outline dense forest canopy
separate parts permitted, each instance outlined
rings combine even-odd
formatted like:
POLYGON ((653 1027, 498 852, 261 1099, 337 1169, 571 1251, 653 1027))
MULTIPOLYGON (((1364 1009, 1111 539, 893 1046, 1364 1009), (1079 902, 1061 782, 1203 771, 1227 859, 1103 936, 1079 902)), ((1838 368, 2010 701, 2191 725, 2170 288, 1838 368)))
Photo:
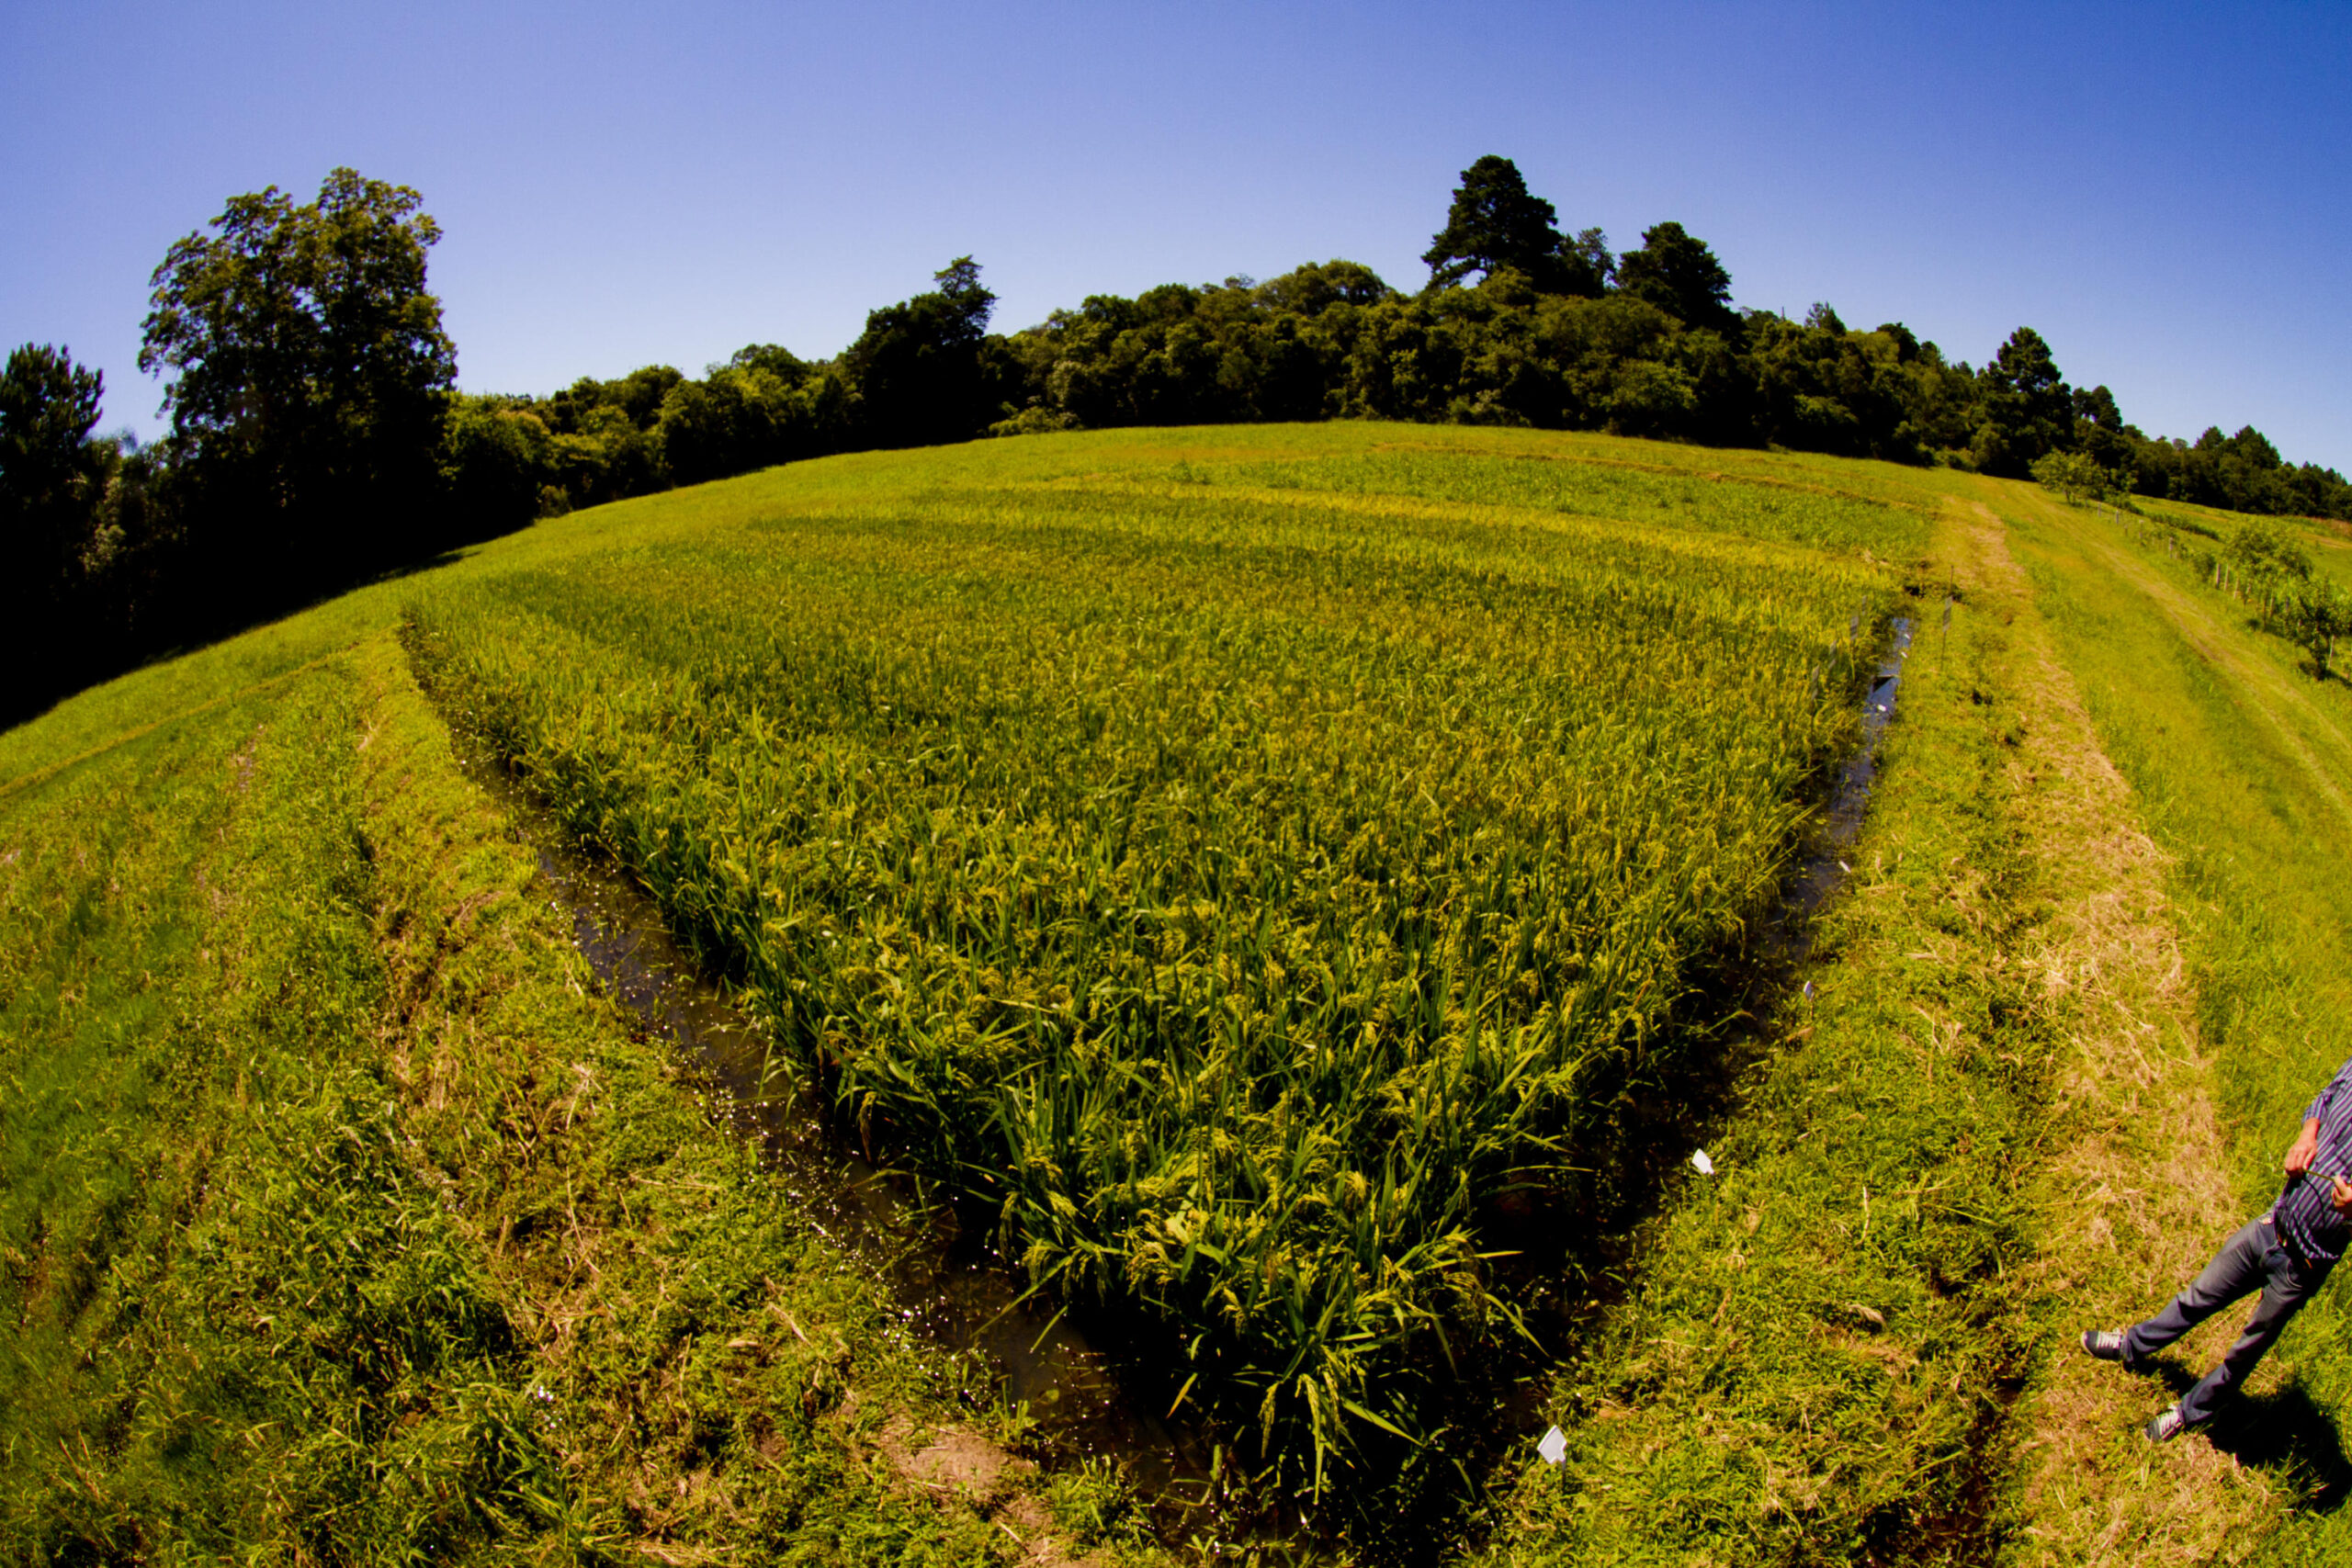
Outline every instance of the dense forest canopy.
POLYGON ((697 378, 661 365, 537 396, 462 394, 425 263, 439 232, 416 192, 336 169, 308 205, 273 188, 232 199, 219 218, 174 244, 154 275, 141 367, 165 376, 170 434, 142 450, 126 436, 94 436, 102 382, 61 347, 23 345, 0 375, 0 576, 12 685, 0 722, 21 718, 83 682, 368 577, 566 510, 830 453, 1118 425, 1357 418, 1584 429, 1719 445, 1777 446, 2019 477, 2064 471, 2067 489, 2185 500, 2251 513, 2352 518, 2352 487, 2334 469, 2288 463, 2259 431, 2209 429, 2194 442, 2149 436, 2127 422, 2109 388, 2070 388, 2045 340, 2020 326, 1980 371, 1894 321, 1858 332, 1820 303, 1801 321, 1733 306, 1731 273, 1704 240, 1667 220, 1619 254, 1597 227, 1568 234, 1510 159, 1488 155, 1464 170, 1412 293, 1344 259, 1309 264, 1264 283, 1246 276, 1091 298, 1012 334, 989 333, 994 300, 971 256, 952 260, 924 294, 872 311, 857 342, 829 361, 755 342, 697 378))

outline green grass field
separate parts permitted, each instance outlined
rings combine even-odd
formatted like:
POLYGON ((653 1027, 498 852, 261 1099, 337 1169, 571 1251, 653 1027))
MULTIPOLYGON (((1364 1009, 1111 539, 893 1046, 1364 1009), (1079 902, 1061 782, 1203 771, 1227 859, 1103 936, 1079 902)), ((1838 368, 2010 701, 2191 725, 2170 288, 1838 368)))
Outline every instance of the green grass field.
MULTIPOLYGON (((2032 1466, 2061 1421, 2074 1286, 2051 1263, 2073 1213, 2058 1178, 2119 1095, 2091 918, 2131 877, 2082 846, 2143 823, 2177 858, 2155 896, 2194 966, 2178 1031, 2210 1049, 2237 1191, 2257 1202, 2270 1130, 2342 1056, 2338 893, 2344 701, 2127 528, 1999 482, 1876 465, 1533 433, 1337 425, 1079 434, 825 460, 576 514, 86 694, 0 739, 0 1526, 25 1556, 544 1557, 922 1562, 1148 1554, 1135 1506, 1099 1466, 1021 1478, 1017 1416, 951 1414, 967 1371, 891 1328, 891 1304, 703 1114, 677 1065, 594 994, 514 832, 453 763, 450 726, 508 757, 566 830, 626 868, 773 1032, 775 1070, 828 1096, 842 1136, 921 1175, 1040 1292, 1132 1347, 1149 1393, 1207 1421, 1228 1484, 1321 1510, 1282 1555, 1555 1562, 1991 1561, 2068 1541, 2032 1466), (1871 816, 1802 967, 1758 1010, 1733 985, 1857 726, 1862 679, 1894 613, 1920 622, 1871 816), (1538 1282, 1498 1252, 1530 1208, 1602 1235, 1538 1282), (2092 534, 2219 625, 2228 659, 2186 641, 2092 534), (912 1434, 954 1429, 989 1454, 985 1482, 937 1484, 912 1434), (1518 1320, 1559 1295, 1594 1303, 1537 1356, 1518 1320), (1711 1147, 1719 1174, 1657 1178, 1690 1152, 1624 1146, 1666 1127, 1711 1147), (1492 1430, 1498 1370, 1531 1380, 1529 1431, 1492 1430), (1533 1457, 1547 1421, 1569 1437, 1562 1466, 1533 1457), (1703 1106, 1659 1102, 1731 1074, 1703 1106)), ((2330 1542, 2325 1457, 2305 1444, 2213 1483, 2280 1552, 2330 1542)), ((2319 1434, 2337 1404, 2329 1307, 2279 1357, 2319 1434)), ((2153 1481, 2111 1445, 2075 1481, 2158 1540, 2153 1481)), ((1167 1544, 1199 1552, 1243 1521, 1202 1517, 1167 1544)))
MULTIPOLYGON (((9 1561, 695 1560, 712 1547, 776 1555, 819 1540, 855 1559, 956 1563, 1023 1555, 990 1521, 910 1498, 872 1450, 948 1420, 962 1375, 906 1338, 865 1269, 831 1252, 706 1115, 665 1053, 591 997, 567 928, 528 896, 536 860, 463 777, 387 630, 322 658, 301 625, 259 635, 217 667, 218 697, 8 793, 0 807, 0 894, 12 940, 0 964, 0 1291, 9 1327, 0 1365, 0 1541, 9 1561)), ((1083 1474, 1062 1487, 1073 1514, 1108 1525, 1083 1474)), ((162 688, 182 702, 201 677, 162 688)))

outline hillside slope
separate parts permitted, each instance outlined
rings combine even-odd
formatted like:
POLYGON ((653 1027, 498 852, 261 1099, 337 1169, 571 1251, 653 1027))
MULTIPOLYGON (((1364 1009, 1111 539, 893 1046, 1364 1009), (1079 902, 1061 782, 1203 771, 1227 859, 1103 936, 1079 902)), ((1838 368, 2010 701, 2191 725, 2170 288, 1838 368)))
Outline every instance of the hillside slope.
POLYGON ((1216 1416, 1225 1482, 1306 1497, 1355 1474, 1310 1551, 1603 1562, 2177 1558, 2327 1545, 2339 1482, 2334 1309, 2316 1305, 2257 1387, 2253 1438, 2133 1449, 2148 1395, 2066 1359, 2078 1317, 2144 1311, 2262 1190, 2275 1128, 2340 1058, 2346 705, 2142 533, 2013 484, 1879 465, 1524 433, 1351 426, 1121 433, 830 460, 578 514, 83 696, 0 739, 5 1339, 0 1521, 38 1557, 182 1540, 338 1555, 816 1550, 871 1561, 1143 1551, 1137 1516, 1098 1470, 1004 1468, 935 1502, 910 1458, 967 1374, 888 1326, 893 1305, 698 1109, 688 1068, 597 998, 514 833, 453 763, 452 717, 512 758, 572 832, 632 872, 776 1029, 778 1060, 836 1097, 845 1133, 927 1173, 1053 1297, 1135 1344, 1138 1391, 1216 1416), (1791 950, 1773 913, 1893 614, 1917 623, 1870 816, 1808 945, 1791 950), (1533 1456, 1548 1419, 1569 1434, 1564 1466, 1533 1456))
MULTIPOLYGON (((0 1293, 0 1535, 10 1561, 699 1560, 712 1548, 777 1555, 815 1546, 876 1562, 1062 1561, 1044 1544, 1062 1530, 980 1432, 957 1451, 994 1456, 974 1506, 939 1507, 916 1480, 925 1431, 952 1429, 959 1373, 904 1337, 893 1304, 863 1266, 832 1251, 706 1113, 680 1064, 595 996, 568 926, 531 894, 536 858, 455 764, 445 728, 420 696, 387 629, 311 658, 357 617, 345 606, 328 627, 299 626, 154 685, 174 705, 214 683, 229 689, 15 783, 0 799, 0 899, 10 940, 1 966, 0 1293)), ((1072 1506, 1101 1511, 1080 1477, 1072 1506)))

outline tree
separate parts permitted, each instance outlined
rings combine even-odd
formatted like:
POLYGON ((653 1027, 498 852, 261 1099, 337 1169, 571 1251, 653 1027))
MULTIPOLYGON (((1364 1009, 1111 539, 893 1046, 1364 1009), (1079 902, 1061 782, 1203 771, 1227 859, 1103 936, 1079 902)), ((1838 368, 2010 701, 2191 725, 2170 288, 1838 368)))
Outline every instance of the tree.
POLYGON ((1735 344, 1740 335, 1739 319, 1729 304, 1731 276, 1705 243, 1690 234, 1679 222, 1668 221, 1644 231, 1642 248, 1626 253, 1618 262, 1618 282, 1620 289, 1657 307, 1690 327, 1715 331, 1735 344))
POLYGON ((2254 471, 2267 474, 2280 468, 2282 460, 2274 445, 2259 431, 2249 425, 2227 438, 2221 438, 2217 428, 2210 428, 2197 444, 2200 449, 2218 451, 2237 459, 2254 471))
POLYGON ((164 396, 181 457, 196 483, 202 531, 266 599, 319 588, 449 543, 435 533, 433 502, 456 355, 426 285, 426 251, 440 236, 416 192, 335 168, 313 202, 300 206, 275 186, 231 199, 220 218, 175 243, 154 275, 140 367, 173 378, 164 396))
POLYGON ((2102 384, 2087 390, 2076 389, 2072 393, 2072 407, 2075 420, 2111 433, 2120 433, 2126 427, 2118 404, 2109 388, 2102 384))
POLYGON ((2281 579, 2307 581, 2312 578, 2313 567, 2309 552, 2282 526, 2259 521, 2249 521, 2238 526, 2222 548, 2221 558, 2235 577, 2281 579))
POLYGON ((2313 672, 2323 682, 2330 677, 2338 641, 2352 631, 2352 601, 2325 579, 2309 579, 2298 584, 2288 596, 2280 619, 2290 638, 2312 655, 2313 672))
POLYGON ((798 384, 809 375, 811 367, 782 345, 754 343, 738 350, 724 365, 708 367, 707 373, 714 374, 723 368, 767 371, 787 386, 798 384))
POLYGON ((789 383, 756 362, 747 368, 739 364, 718 368, 703 382, 687 381, 673 389, 665 399, 658 425, 665 467, 674 483, 693 484, 812 455, 815 440, 812 389, 804 383, 789 383))
POLYGON ((0 720, 14 721, 58 693, 81 661, 72 617, 102 492, 105 461, 113 454, 88 440, 100 411, 104 379, 97 370, 74 365, 67 349, 28 344, 11 353, 0 376, 0 656, 9 671, 0 720))
POLYGON ((999 412, 990 398, 981 354, 995 297, 979 283, 979 266, 967 254, 934 275, 937 289, 869 313, 864 333, 843 355, 843 366, 859 399, 859 418, 868 445, 884 447, 933 445, 969 439, 980 434, 999 412))
POLYGON ((527 525, 541 509, 542 475, 548 466, 551 437, 542 420, 514 399, 461 395, 455 399, 443 450, 444 485, 448 505, 467 520, 467 533, 483 537, 527 525))
POLYGON ((1903 364, 1901 341, 1883 333, 1852 333, 1828 304, 1815 304, 1802 325, 1770 312, 1758 312, 1744 323, 1745 353, 1739 356, 1753 381, 1755 434, 1770 443, 1807 450, 1908 461, 1919 460, 1917 428, 1906 418, 1914 382, 1903 364))
POLYGON ((85 546, 96 495, 97 468, 88 437, 99 416, 104 386, 101 372, 74 364, 68 350, 28 344, 12 352, 0 377, 0 546, 9 565, 10 585, 51 592, 75 565, 85 546))
POLYGON ((1336 305, 1369 306, 1395 297, 1392 289, 1370 268, 1352 262, 1338 259, 1319 264, 1306 264, 1257 287, 1257 300, 1271 311, 1314 317, 1336 305))
POLYGON ((1462 173, 1445 224, 1422 259, 1432 269, 1429 287, 1433 290, 1458 286, 1475 272, 1485 277, 1506 268, 1523 274, 1539 293, 1597 296, 1604 290, 1607 275, 1606 243, 1599 230, 1587 230, 1572 242, 1559 233, 1554 205, 1529 193, 1523 176, 1510 159, 1487 154, 1462 173))
POLYGON ((2049 344, 2030 327, 2020 327, 2012 333, 1983 374, 1984 417, 1975 441, 1979 466, 1990 472, 2023 477, 2042 456, 2073 446, 2074 398, 2056 365, 2049 344))
POLYGON ((1589 277, 1592 286, 1568 291, 1596 298, 1612 286, 1617 277, 1618 261, 1611 250, 1604 231, 1597 225, 1581 231, 1572 239, 1566 242, 1563 254, 1572 272, 1581 267, 1589 277))
POLYGON ((2041 485, 2070 502, 2081 499, 2096 499, 2112 486, 2111 477, 2086 453, 2070 451, 2050 451, 2030 464, 2031 476, 2041 485))

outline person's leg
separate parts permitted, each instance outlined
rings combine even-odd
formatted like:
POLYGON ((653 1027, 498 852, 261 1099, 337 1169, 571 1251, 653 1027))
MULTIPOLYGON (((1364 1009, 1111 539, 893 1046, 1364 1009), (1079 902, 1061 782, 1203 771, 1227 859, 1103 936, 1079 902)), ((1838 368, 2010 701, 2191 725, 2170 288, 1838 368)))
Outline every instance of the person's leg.
POLYGON ((2326 1276, 2324 1268, 2304 1272, 2275 1244, 2266 1258, 2266 1281, 2256 1309, 2238 1339, 2218 1366, 2182 1397, 2177 1408, 2184 1422, 2193 1426, 2211 1418, 2232 1390, 2242 1386, 2268 1348, 2276 1342, 2291 1318, 2326 1276))
POLYGON ((2264 1258, 2273 1243, 2271 1228, 2259 1218, 2233 1235, 2201 1273, 2156 1315, 2126 1329, 2120 1360, 2125 1367, 2137 1371, 2154 1351, 2168 1345, 2215 1312, 2263 1286, 2267 1277, 2264 1258))

